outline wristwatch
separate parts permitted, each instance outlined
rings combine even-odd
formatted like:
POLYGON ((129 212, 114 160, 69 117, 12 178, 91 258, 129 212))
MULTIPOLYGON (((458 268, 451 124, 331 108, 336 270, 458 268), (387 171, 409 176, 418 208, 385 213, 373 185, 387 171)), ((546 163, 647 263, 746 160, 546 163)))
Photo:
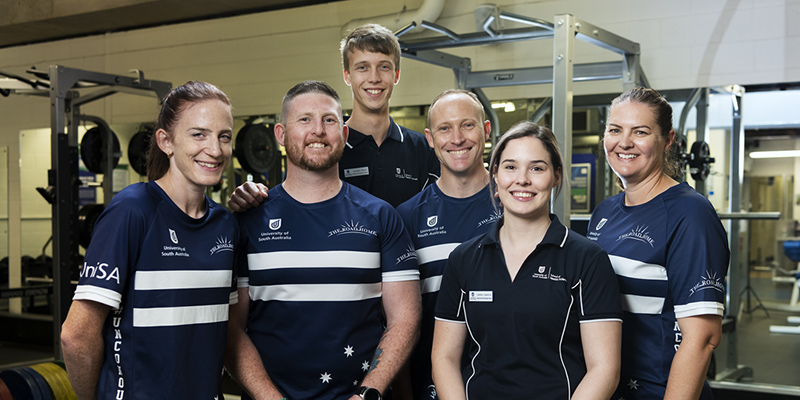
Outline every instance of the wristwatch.
POLYGON ((382 400, 382 396, 379 390, 369 387, 361 386, 357 393, 363 400, 382 400))

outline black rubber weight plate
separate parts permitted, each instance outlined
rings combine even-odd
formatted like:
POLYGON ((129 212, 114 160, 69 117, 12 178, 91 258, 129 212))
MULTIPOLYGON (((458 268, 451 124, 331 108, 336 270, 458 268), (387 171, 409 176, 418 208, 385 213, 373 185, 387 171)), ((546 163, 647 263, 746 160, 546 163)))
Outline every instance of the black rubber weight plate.
POLYGON ((261 174, 269 172, 278 158, 280 153, 273 129, 263 125, 245 125, 238 133, 236 139, 236 147, 235 151, 237 159, 245 170, 254 174, 261 174))
POLYGON ((131 167, 140 175, 147 175, 146 166, 146 159, 153 131, 145 129, 140 131, 133 135, 133 136, 129 142, 128 149, 128 157, 131 167))
POLYGON ((13 397, 17 400, 30 400, 39 399, 40 397, 38 386, 34 380, 28 374, 24 374, 18 369, 13 369, 0 372, 0 377, 7 385, 13 397), (34 397, 33 391, 35 390, 39 397, 34 397))
POLYGON ((120 143, 115 133, 111 132, 111 136, 113 141, 113 155, 108 155, 106 149, 106 142, 108 135, 106 135, 104 129, 99 127, 94 127, 86 131, 81 141, 80 148, 80 155, 87 169, 92 172, 100 174, 104 172, 107 160, 113 158, 113 167, 117 166, 119 161, 120 147, 120 143))
POLYGON ((33 380, 35 382, 38 389, 38 398, 35 390, 34 392, 34 398, 44 400, 52 400, 49 387, 46 381, 39 373, 29 367, 21 367, 20 371, 29 375, 33 380))
POLYGON ((88 204, 79 209, 78 220, 78 244, 87 249, 90 243, 92 234, 96 221, 104 209, 104 204, 88 204))

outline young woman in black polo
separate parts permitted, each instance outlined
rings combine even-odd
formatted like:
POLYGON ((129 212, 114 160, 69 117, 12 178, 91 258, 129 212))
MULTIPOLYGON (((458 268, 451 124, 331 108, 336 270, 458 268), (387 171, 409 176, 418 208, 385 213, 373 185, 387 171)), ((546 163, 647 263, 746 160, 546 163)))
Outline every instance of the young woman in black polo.
POLYGON ((491 189, 503 209, 504 215, 489 232, 462 244, 451 253, 444 273, 437 306, 432 356, 434 381, 439 399, 609 399, 619 379, 622 314, 617 280, 607 255, 599 246, 580 235, 570 231, 549 211, 551 194, 558 195, 564 178, 563 164, 555 137, 550 130, 530 122, 515 124, 496 144, 489 165, 491 189))

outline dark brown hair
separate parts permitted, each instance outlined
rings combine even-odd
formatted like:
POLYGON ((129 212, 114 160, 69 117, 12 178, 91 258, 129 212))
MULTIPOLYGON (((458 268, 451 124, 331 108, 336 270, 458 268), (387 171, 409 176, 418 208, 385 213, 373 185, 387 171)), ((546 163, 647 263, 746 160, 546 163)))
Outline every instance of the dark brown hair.
POLYGON ((340 44, 340 49, 342 56, 343 67, 345 71, 350 72, 349 59, 350 54, 357 50, 368 52, 384 54, 393 57, 395 65, 395 70, 399 72, 400 66, 401 50, 397 37, 388 29, 380 25, 374 24, 366 24, 356 28, 343 39, 340 44))
MULTIPOLYGON (((489 181, 491 194, 495 194, 496 186, 495 178, 502 153, 506 148, 509 142, 519 138, 532 137, 540 140, 544 146, 550 157, 554 173, 560 178, 556 188, 555 197, 559 195, 565 179, 563 161, 557 140, 553 132, 548 128, 539 125, 530 121, 521 121, 512 126, 497 142, 493 147, 489 165, 490 179, 489 181)), ((493 196, 493 202, 497 202, 493 196)))
POLYGON ((153 131, 155 135, 151 138, 146 165, 148 180, 157 180, 164 176, 169 169, 170 163, 169 158, 159 147, 155 133, 161 128, 171 136, 172 130, 180 117, 181 112, 190 104, 208 100, 218 100, 231 107, 231 103, 227 95, 214 85, 206 82, 196 81, 190 81, 174 89, 163 99, 161 109, 153 131))

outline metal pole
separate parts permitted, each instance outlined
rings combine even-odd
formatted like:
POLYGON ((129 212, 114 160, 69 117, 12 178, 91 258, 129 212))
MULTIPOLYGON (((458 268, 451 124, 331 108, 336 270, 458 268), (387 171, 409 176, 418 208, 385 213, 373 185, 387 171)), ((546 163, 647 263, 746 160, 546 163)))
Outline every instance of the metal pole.
POLYGON ((570 227, 571 198, 568 177, 571 170, 572 146, 573 81, 574 41, 576 32, 575 17, 569 14, 555 15, 553 87, 553 100, 552 119, 553 131, 559 143, 564 163, 564 168, 562 172, 562 178, 566 181, 563 187, 565 188, 560 198, 551 202, 552 211, 566 227, 570 227))

